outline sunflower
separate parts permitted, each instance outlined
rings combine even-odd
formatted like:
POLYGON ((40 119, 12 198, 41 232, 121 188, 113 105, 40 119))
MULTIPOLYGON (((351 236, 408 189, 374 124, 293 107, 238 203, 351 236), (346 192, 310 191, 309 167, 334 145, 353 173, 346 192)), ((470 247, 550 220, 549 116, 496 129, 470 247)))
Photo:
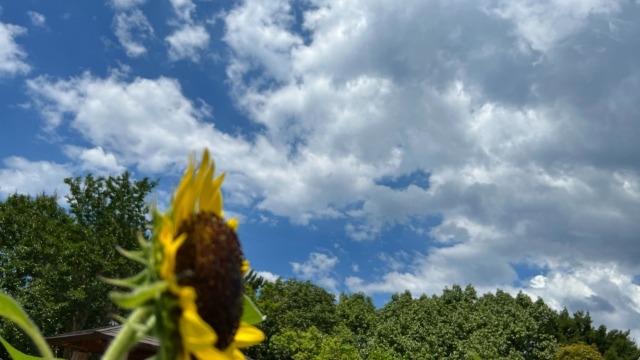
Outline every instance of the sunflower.
POLYGON ((106 283, 130 289, 130 292, 113 291, 109 297, 121 308, 132 311, 128 319, 120 319, 125 325, 105 353, 104 360, 119 360, 139 341, 146 336, 153 335, 160 339, 160 347, 156 358, 160 360, 189 360, 193 358, 201 360, 240 360, 245 358, 239 349, 254 345, 264 340, 264 334, 253 325, 263 320, 263 316, 243 291, 243 280, 250 266, 243 256, 236 232, 238 223, 235 219, 224 220, 222 194, 220 189, 225 175, 214 177, 215 167, 206 149, 197 170, 193 155, 189 159, 188 169, 182 178, 166 213, 153 210, 154 225, 150 242, 140 237, 140 251, 119 250, 125 257, 146 265, 145 269, 135 276, 125 279, 103 279, 106 283))
POLYGON ((188 359, 192 355, 201 360, 210 359, 245 359, 239 349, 256 344, 264 340, 264 335, 259 329, 241 320, 243 313, 243 278, 248 268, 248 263, 243 257, 236 231, 238 224, 236 219, 224 220, 222 195, 220 188, 224 178, 224 174, 214 178, 215 166, 208 153, 205 149, 199 168, 195 168, 194 157, 190 157, 187 171, 181 180, 167 214, 155 214, 160 220, 156 226, 156 239, 161 246, 159 269, 159 277, 168 283, 168 291, 175 300, 177 311, 172 311, 170 317, 176 325, 177 335, 180 339, 179 358, 188 359))

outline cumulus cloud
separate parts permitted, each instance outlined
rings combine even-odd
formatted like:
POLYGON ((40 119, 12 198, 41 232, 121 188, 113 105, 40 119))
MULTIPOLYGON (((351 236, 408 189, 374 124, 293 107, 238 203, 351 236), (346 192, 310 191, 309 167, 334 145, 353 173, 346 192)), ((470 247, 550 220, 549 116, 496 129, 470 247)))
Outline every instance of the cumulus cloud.
POLYGON ((137 7, 145 3, 147 1, 145 0, 109 0, 108 2, 114 9, 119 10, 125 10, 137 7))
POLYGON ((640 330, 637 325, 640 320, 640 287, 629 274, 623 271, 614 263, 600 263, 598 264, 591 264, 563 271, 553 271, 545 275, 539 275, 531 279, 529 287, 525 287, 524 291, 534 297, 538 296, 542 298, 551 306, 559 310, 564 307, 576 310, 581 309, 595 313, 596 321, 606 324, 614 324, 621 329, 632 329, 632 335, 636 340, 640 339, 640 330))
POLYGON ((207 48, 209 43, 210 37, 204 26, 198 25, 185 25, 168 36, 165 40, 169 45, 169 59, 172 61, 187 59, 191 60, 195 62, 199 61, 201 52, 207 48))
POLYGON ((126 169, 123 166, 118 164, 116 157, 111 153, 105 153, 102 147, 97 147, 88 149, 70 145, 67 145, 64 150, 67 156, 79 163, 82 170, 86 170, 100 174, 120 173, 126 169))
POLYGON ((171 22, 176 28, 165 40, 168 45, 168 55, 170 61, 187 60, 198 62, 201 56, 208 47, 210 39, 210 36, 204 25, 195 20, 193 16, 196 10, 195 4, 190 0, 171 0, 172 7, 177 19, 171 22))
POLYGON ((25 28, 15 25, 0 22, 0 77, 7 76, 13 76, 19 74, 26 74, 32 69, 25 61, 27 54, 15 41, 16 37, 26 34, 27 30, 25 28))
POLYGON ((291 262, 293 272, 297 276, 304 279, 311 280, 333 292, 337 292, 338 281, 333 274, 333 270, 338 261, 337 257, 315 252, 309 255, 309 259, 305 263, 291 262))
POLYGON ((170 0, 174 12, 179 19, 184 22, 190 23, 193 21, 192 16, 195 12, 196 8, 195 4, 190 0, 170 0))
POLYGON ((271 282, 275 282, 280 276, 275 274, 268 271, 256 271, 257 275, 265 279, 266 281, 271 282))
POLYGON ((515 31, 530 48, 537 51, 546 52, 567 38, 578 33, 588 25, 590 16, 598 17, 598 16, 615 14, 621 11, 623 1, 601 0, 591 0, 555 1, 551 0, 539 1, 526 0, 517 2, 509 1, 503 1, 499 7, 492 10, 499 16, 512 21, 515 25, 515 31))
POLYGON ((32 11, 28 11, 27 14, 29 17, 32 24, 33 25, 39 27, 45 27, 46 19, 46 18, 43 14, 36 12, 32 11))
MULTIPOLYGON (((27 81, 27 86, 34 99, 35 103, 45 118, 47 131, 53 131, 64 124, 79 132, 81 136, 106 153, 113 154, 120 164, 124 166, 137 165, 142 171, 157 172, 168 170, 175 164, 182 161, 190 149, 200 149, 214 142, 218 151, 224 151, 225 143, 235 149, 234 139, 216 131, 211 124, 201 123, 201 119, 206 113, 185 98, 177 81, 166 78, 151 79, 137 78, 130 82, 120 79, 116 74, 106 78, 96 78, 88 73, 68 80, 52 79, 42 76, 27 81)), ((115 166, 115 162, 109 161, 110 166, 115 166)))
POLYGON ((15 156, 2 159, 3 166, 0 170, 0 196, 5 197, 15 193, 35 195, 39 194, 43 192, 50 194, 57 193, 58 196, 63 197, 67 191, 67 186, 63 183, 63 179, 72 176, 71 167, 67 164, 59 164, 46 161, 31 161, 22 157, 15 156))
POLYGON ((288 30, 294 19, 289 2, 281 0, 264 2, 247 1, 244 5, 232 10, 225 18, 227 30, 223 39, 233 48, 237 55, 233 59, 229 70, 232 76, 242 76, 241 72, 252 66, 261 67, 269 76, 279 80, 288 80, 292 74, 290 53, 295 47, 303 43, 300 36, 288 30))
POLYGON ((143 43, 144 40, 153 36, 154 32, 152 27, 145 15, 138 9, 132 9, 127 11, 120 11, 114 15, 113 26, 114 32, 118 40, 125 50, 128 56, 133 57, 137 57, 145 54, 147 50, 143 43))

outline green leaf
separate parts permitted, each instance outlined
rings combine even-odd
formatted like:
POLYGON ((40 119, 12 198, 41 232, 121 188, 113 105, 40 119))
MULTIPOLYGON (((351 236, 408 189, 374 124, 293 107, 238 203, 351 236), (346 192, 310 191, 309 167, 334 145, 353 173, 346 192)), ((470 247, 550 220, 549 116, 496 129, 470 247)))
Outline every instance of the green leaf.
POLYGON ((122 248, 118 246, 116 249, 119 253, 128 259, 138 262, 144 265, 148 265, 148 260, 145 255, 144 251, 129 251, 122 248))
POLYGON ((99 277, 101 281, 102 281, 108 284, 131 289, 138 287, 142 284, 149 278, 149 274, 147 268, 139 273, 131 277, 123 279, 112 279, 103 277, 99 277))
MULTIPOLYGON (((0 315, 6 318, 14 323, 24 331, 33 341, 43 356, 48 359, 53 359, 53 355, 48 345, 33 322, 29 318, 18 303, 12 298, 4 293, 0 293, 0 315)), ((10 353, 10 345, 2 339, 2 342, 10 353)), ((19 351, 11 347, 14 350, 19 353, 19 351)), ((16 358, 12 353, 12 357, 16 358)))
POLYGON ((265 316, 261 314, 261 313, 257 307, 251 300, 247 295, 244 295, 243 312, 241 321, 245 322, 251 325, 254 325, 264 320, 265 316))
POLYGON ((110 299, 119 306, 124 309, 134 309, 141 306, 161 292, 165 290, 169 287, 169 283, 165 281, 160 281, 154 283, 145 285, 137 288, 133 291, 129 293, 113 292, 109 294, 110 299))
POLYGON ((18 350, 12 346, 0 336, 0 342, 2 343, 13 360, 42 360, 43 358, 25 354, 18 350))

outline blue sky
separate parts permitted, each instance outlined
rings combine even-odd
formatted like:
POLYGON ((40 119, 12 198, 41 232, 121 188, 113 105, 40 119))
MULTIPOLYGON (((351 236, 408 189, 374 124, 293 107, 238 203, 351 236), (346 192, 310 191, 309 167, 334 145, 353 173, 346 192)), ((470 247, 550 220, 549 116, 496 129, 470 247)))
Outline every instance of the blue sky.
POLYGON ((157 199, 164 204, 182 173, 188 153, 210 147, 218 168, 228 173, 224 187, 227 211, 241 219, 240 236, 253 267, 267 278, 292 276, 313 281, 336 293, 364 291, 382 305, 392 293, 409 289, 414 295, 440 293, 444 286, 473 284, 481 292, 504 290, 540 296, 554 308, 589 309, 596 323, 640 333, 640 261, 640 141, 640 46, 640 2, 628 0, 413 1, 249 0, 242 1, 184 0, 28 1, 0 1, 0 199, 14 193, 67 193, 63 178, 87 173, 115 175, 128 168, 137 177, 161 178, 157 199))

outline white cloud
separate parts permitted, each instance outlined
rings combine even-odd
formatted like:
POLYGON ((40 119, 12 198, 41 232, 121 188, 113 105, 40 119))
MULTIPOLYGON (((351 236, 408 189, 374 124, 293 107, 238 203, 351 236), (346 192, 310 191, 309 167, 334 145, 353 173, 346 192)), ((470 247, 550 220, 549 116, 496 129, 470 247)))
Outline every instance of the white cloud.
POLYGON ((78 132, 83 138, 118 159, 118 166, 136 165, 141 171, 158 172, 170 170, 175 164, 183 163, 186 155, 191 149, 200 150, 206 146, 212 147, 215 153, 225 152, 225 148, 233 153, 246 146, 243 141, 232 138, 215 130, 212 125, 200 121, 205 114, 190 101, 183 96, 178 82, 167 78, 149 79, 137 78, 130 82, 122 81, 116 74, 106 78, 95 78, 89 74, 67 80, 56 80, 45 77, 39 77, 27 81, 27 85, 37 107, 45 118, 48 131, 55 131, 58 127, 66 125, 78 132))
POLYGON ((337 288, 338 282, 333 275, 333 269, 338 262, 338 258, 334 256, 314 252, 309 255, 309 259, 305 263, 291 262, 291 263, 294 274, 304 279, 311 280, 333 292, 337 292, 337 288))
POLYGON ((527 0, 525 1, 502 1, 499 7, 494 10, 496 14, 503 18, 513 21, 516 27, 516 33, 534 50, 545 52, 560 43, 565 39, 585 29, 590 16, 607 15, 613 15, 621 10, 621 1, 615 0, 577 0, 563 1, 547 0, 543 1, 537 0, 527 0))
POLYGON ((227 30, 223 39, 233 48, 237 55, 233 60, 229 72, 236 72, 251 66, 261 66, 267 74, 278 80, 288 80, 292 77, 290 53, 297 46, 302 44, 302 39, 288 30, 293 18, 289 1, 282 0, 274 1, 246 1, 240 6, 231 11, 226 17, 227 30))
POLYGON ((29 16, 31 23, 35 26, 40 27, 44 27, 46 22, 46 18, 43 14, 36 12, 32 11, 28 11, 27 14, 29 16))
POLYGON ((0 196, 5 197, 14 193, 36 195, 44 192, 48 194, 57 193, 58 196, 63 197, 67 192, 67 186, 63 183, 64 178, 71 177, 72 173, 69 165, 65 164, 61 164, 45 161, 31 161, 22 157, 14 156, 3 159, 4 167, 0 168, 0 196))
POLYGON ((19 74, 25 74, 29 72, 31 68, 25 61, 27 54, 15 41, 16 37, 26 34, 27 30, 24 28, 19 26, 0 22, 0 77, 5 76, 13 76, 19 74))
POLYGON ((525 287, 524 291, 534 298, 539 296, 544 299, 546 303, 558 310, 567 307, 573 311, 580 310, 590 311, 596 325, 603 324, 614 324, 620 330, 632 329, 632 335, 636 340, 640 339, 640 286, 633 282, 633 277, 623 272, 614 264, 599 263, 578 267, 570 270, 564 269, 553 270, 544 276, 540 275, 533 278, 529 288, 525 287))
POLYGON ((378 254, 378 258, 386 267, 392 271, 398 271, 402 270, 408 266, 410 259, 409 254, 402 250, 392 254, 381 252, 378 254))
MULTIPOLYGON (((590 151, 591 160, 609 153, 605 144, 586 147, 580 136, 595 138, 601 123, 571 104, 534 102, 529 106, 517 106, 514 90, 507 94, 489 85, 506 82, 491 77, 495 60, 512 59, 527 65, 520 73, 539 71, 530 65, 539 58, 515 53, 519 44, 509 36, 508 23, 499 21, 491 12, 453 2, 437 6, 421 2, 408 2, 401 7, 389 3, 353 2, 330 7, 322 3, 304 13, 304 25, 312 41, 305 46, 291 30, 292 16, 287 2, 246 1, 228 13, 225 39, 235 54, 228 68, 240 106, 247 110, 253 120, 265 126, 269 141, 291 155, 287 172, 293 183, 283 197, 271 190, 259 206, 279 214, 300 220, 300 208, 309 211, 303 221, 316 217, 343 216, 341 209, 354 204, 363 204, 348 213, 357 219, 370 218, 368 223, 349 222, 345 229, 353 238, 363 239, 377 235, 385 222, 408 222, 411 217, 442 212, 445 226, 467 232, 464 223, 498 230, 487 237, 518 230, 517 239, 527 239, 532 229, 547 229, 548 212, 578 228, 571 229, 558 223, 558 233, 536 234, 550 242, 573 231, 591 231, 602 214, 619 214, 624 235, 615 236, 625 243, 635 229, 625 210, 637 209, 638 204, 620 195, 604 202, 606 209, 581 213, 591 221, 585 224, 573 220, 577 204, 586 209, 600 204, 613 189, 604 185, 614 177, 608 168, 590 163, 589 157, 575 158, 590 151), (417 170, 431 174, 431 189, 411 185, 402 190, 376 184, 377 179, 402 175, 417 170), (480 27, 495 39, 490 48, 475 35, 480 27), (328 164, 327 170, 310 172, 306 160, 328 164), (514 215, 530 210, 541 218, 521 221, 514 215), (260 70, 264 79, 254 75, 248 80, 243 77, 249 70, 260 70), (408 14, 431 14, 434 24, 418 16, 408 14), (276 41, 265 41, 259 34, 272 34, 276 41), (338 176, 326 176, 332 166, 338 176), (263 84, 271 79, 277 82, 266 88, 263 84), (283 45, 261 48, 259 44, 278 44, 283 45), (245 26, 251 18, 255 26, 245 26)), ((528 88, 513 84, 532 98, 540 89, 558 87, 553 83, 531 83, 528 88)), ((623 118, 616 127, 625 138, 628 129, 639 126, 623 118)), ((604 226, 598 229, 603 239, 620 231, 620 227, 604 226)), ((621 91, 619 98, 627 98, 638 81, 630 75, 625 96, 621 91)), ((620 151, 628 155, 638 150, 631 140, 620 151)), ((612 94, 603 99, 601 111, 605 111, 605 103, 619 97, 612 94)), ((630 99, 623 102, 630 112, 635 106, 630 99)), ((444 227, 438 227, 433 233, 446 236, 444 227)), ((609 14, 606 10, 594 10, 588 14, 609 14)), ((636 181, 636 170, 626 174, 636 181)))
POLYGON ((170 61, 186 60, 190 60, 194 62, 199 62, 202 54, 207 50, 210 40, 210 36, 205 27, 201 22, 194 20, 193 16, 196 10, 196 5, 190 0, 171 0, 172 7, 177 18, 177 20, 170 21, 176 28, 165 40, 168 45, 168 56, 170 61))
POLYGON ((114 9, 119 10, 125 10, 133 8, 141 5, 145 3, 147 1, 145 0, 108 0, 109 3, 114 9))
POLYGON ((281 276, 272 273, 268 271, 256 271, 257 275, 265 279, 266 281, 271 282, 275 282, 281 276))
POLYGON ((289 163, 287 153, 261 136, 256 137, 255 143, 250 143, 241 137, 235 137, 222 133, 207 122, 208 108, 200 109, 184 96, 177 81, 165 78, 151 79, 136 78, 129 82, 114 75, 104 78, 98 78, 86 74, 66 80, 38 77, 26 82, 35 105, 45 119, 46 131, 56 131, 59 127, 68 126, 95 147, 101 147, 105 153, 114 154, 119 166, 135 166, 142 171, 157 173, 171 171, 182 164, 189 151, 210 147, 219 168, 227 171, 227 201, 246 204, 247 199, 255 200, 265 199, 258 203, 258 208, 284 214, 295 214, 294 221, 304 223, 314 216, 334 217, 340 214, 320 204, 314 205, 319 187, 330 185, 340 189, 328 199, 339 204, 352 189, 371 182, 364 173, 357 183, 342 174, 360 165, 352 159, 332 160, 328 156, 318 157, 308 153, 294 163, 289 163), (300 212, 299 201, 305 202, 308 207, 300 212), (321 180, 315 177, 322 174, 321 180))
POLYGON ((88 149, 69 145, 64 149, 67 156, 79 163, 81 169, 86 170, 100 174, 110 174, 123 172, 126 169, 121 165, 119 165, 115 156, 111 153, 105 153, 102 147, 97 147, 88 149))
POLYGON ((190 0, 170 0, 174 11, 176 15, 182 21, 188 23, 192 23, 192 16, 196 9, 195 4, 190 0))
POLYGON ((174 61, 188 59, 195 62, 199 61, 202 52, 207 49, 209 43, 210 37, 204 26, 198 25, 185 25, 172 33, 165 40, 169 45, 169 60, 174 61))
POLYGON ((114 15, 113 26, 115 35, 120 43, 124 48, 128 56, 133 57, 137 57, 146 53, 146 48, 143 44, 143 41, 148 38, 153 36, 154 32, 152 27, 145 15, 138 9, 131 9, 133 10, 119 12, 114 15))

